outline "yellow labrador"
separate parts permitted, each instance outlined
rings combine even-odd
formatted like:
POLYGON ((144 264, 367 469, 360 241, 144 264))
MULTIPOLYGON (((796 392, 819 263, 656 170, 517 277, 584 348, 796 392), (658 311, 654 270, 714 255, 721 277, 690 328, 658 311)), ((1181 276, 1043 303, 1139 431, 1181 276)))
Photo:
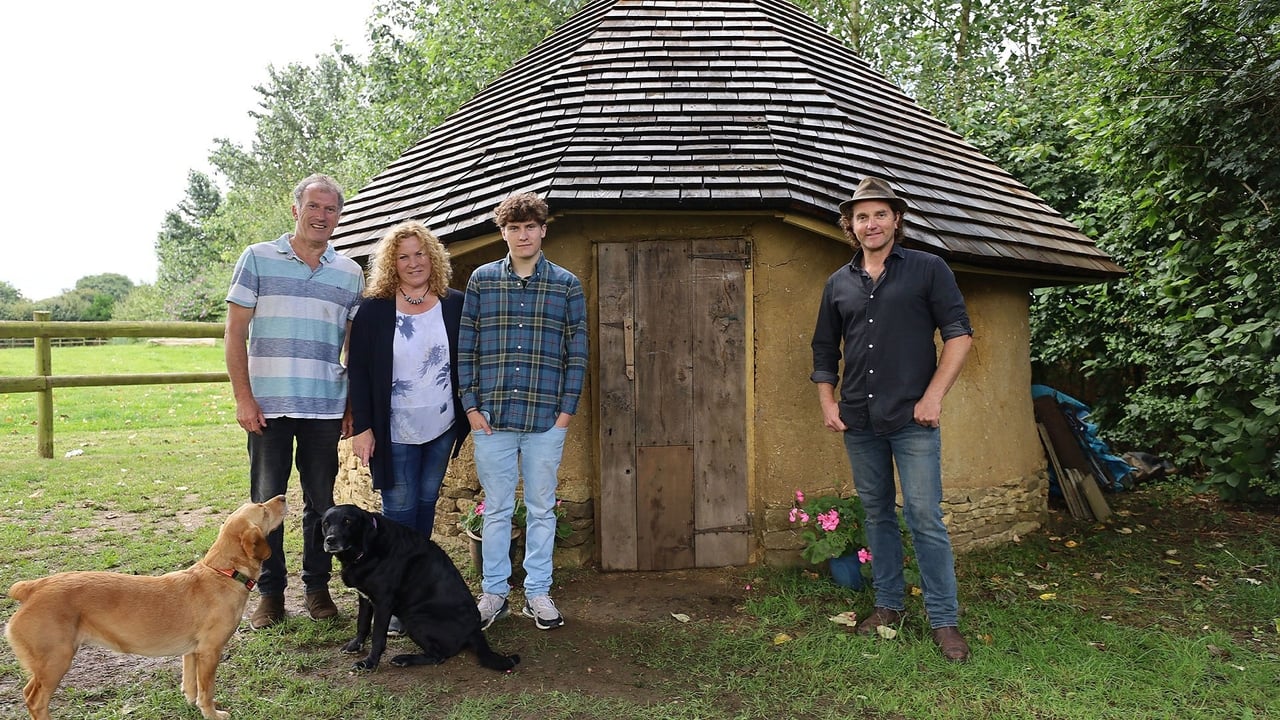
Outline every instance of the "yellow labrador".
POLYGON ((9 621, 5 634, 22 666, 31 677, 23 693, 32 720, 50 720, 49 702, 80 647, 87 644, 143 656, 183 656, 182 690, 188 702, 198 706, 206 720, 229 718, 229 714, 218 709, 213 699, 214 675, 225 645, 239 625, 250 592, 260 574, 262 562, 271 554, 265 535, 280 526, 287 511, 283 494, 263 503, 245 503, 223 523, 216 541, 201 561, 186 569, 157 576, 138 576, 106 572, 65 572, 35 580, 17 582, 9 588, 8 595, 22 604, 9 621))

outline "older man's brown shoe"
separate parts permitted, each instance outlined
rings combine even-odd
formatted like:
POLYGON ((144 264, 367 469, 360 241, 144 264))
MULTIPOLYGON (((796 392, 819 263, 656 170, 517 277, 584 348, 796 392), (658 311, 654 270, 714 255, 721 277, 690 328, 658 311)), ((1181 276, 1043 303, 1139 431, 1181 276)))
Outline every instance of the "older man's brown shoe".
POLYGON ((878 626, 895 626, 901 623, 903 618, 903 612, 883 607, 875 607, 872 613, 855 627, 855 634, 867 636, 876 635, 878 626))
POLYGON ((311 618, 315 620, 321 620, 334 617, 338 614, 338 610, 331 597, 327 588, 305 593, 305 606, 311 618))
POLYGON ((970 650, 967 643, 956 627, 940 627, 932 630, 932 637, 945 659, 952 662, 965 662, 970 656, 970 650))
POLYGON ((251 616, 249 622, 252 629, 263 629, 284 621, 286 614, 283 595, 263 595, 251 616))

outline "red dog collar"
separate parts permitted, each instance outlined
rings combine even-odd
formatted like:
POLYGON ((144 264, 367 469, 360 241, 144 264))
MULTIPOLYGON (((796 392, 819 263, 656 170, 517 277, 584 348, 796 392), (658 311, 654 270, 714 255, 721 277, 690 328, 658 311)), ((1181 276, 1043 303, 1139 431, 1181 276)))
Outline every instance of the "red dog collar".
POLYGON ((256 581, 250 578, 237 570, 233 568, 227 569, 212 568, 215 572, 242 583, 248 590, 252 590, 256 586, 256 581))

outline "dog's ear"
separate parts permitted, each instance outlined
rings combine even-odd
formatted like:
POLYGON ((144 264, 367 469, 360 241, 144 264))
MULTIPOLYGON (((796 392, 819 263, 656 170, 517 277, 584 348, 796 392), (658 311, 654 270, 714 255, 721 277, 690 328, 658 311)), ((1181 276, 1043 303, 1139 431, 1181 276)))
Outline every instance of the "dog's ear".
POLYGON ((267 559, 271 556, 271 551, 266 537, 258 527, 251 526, 241 534, 241 544, 244 551, 248 557, 258 561, 263 561, 267 559))

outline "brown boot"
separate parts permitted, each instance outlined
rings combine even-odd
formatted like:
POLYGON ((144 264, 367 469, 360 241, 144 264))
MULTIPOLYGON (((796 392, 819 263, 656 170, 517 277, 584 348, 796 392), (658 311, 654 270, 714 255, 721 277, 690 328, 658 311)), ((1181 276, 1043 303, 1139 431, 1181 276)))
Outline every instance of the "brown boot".
POLYGON ((970 650, 967 643, 956 627, 940 627, 932 630, 932 637, 945 659, 952 662, 965 662, 970 656, 970 650))
POLYGON ((859 635, 869 636, 877 634, 877 628, 882 625, 887 626, 898 626, 902 621, 904 612, 877 606, 869 616, 857 624, 854 632, 859 635))
POLYGON ((327 588, 324 588, 313 592, 307 592, 305 596, 305 606, 311 618, 315 620, 319 620, 331 618, 337 615, 338 611, 327 588))
POLYGON ((286 616, 283 595, 263 595, 250 617, 250 627, 255 630, 269 627, 284 620, 286 616))

